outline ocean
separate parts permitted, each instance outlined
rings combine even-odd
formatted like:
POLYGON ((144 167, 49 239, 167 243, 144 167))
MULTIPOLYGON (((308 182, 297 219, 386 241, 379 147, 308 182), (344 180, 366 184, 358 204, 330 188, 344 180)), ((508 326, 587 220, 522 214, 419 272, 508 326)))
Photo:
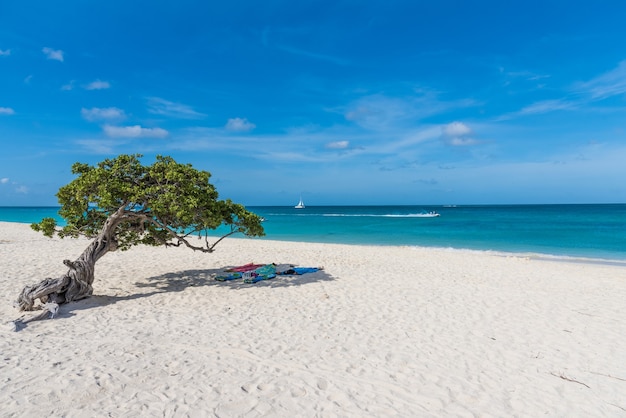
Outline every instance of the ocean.
MULTIPOLYGON (((626 204, 587 204, 583 205, 489 205, 427 206, 308 206, 302 210, 291 207, 247 207, 252 211, 265 218, 264 226, 267 235, 262 239, 349 244, 418 246, 463 249, 560 257, 588 258, 626 261, 626 204), (428 211, 435 211, 441 215, 437 217, 422 217, 428 211)), ((55 217, 60 220, 55 207, 0 207, 0 221, 30 223, 39 221, 44 217, 55 217)))

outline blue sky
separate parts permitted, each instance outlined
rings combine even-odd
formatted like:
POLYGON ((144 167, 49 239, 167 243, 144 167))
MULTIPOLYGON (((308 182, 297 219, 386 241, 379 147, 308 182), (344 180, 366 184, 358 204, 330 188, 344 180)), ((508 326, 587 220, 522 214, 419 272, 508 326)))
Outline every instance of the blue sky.
POLYGON ((93 164, 122 153, 142 153, 147 164, 159 153, 210 172, 221 196, 248 205, 293 205, 301 194, 308 205, 347 204, 624 203, 626 192, 626 1, 531 1, 236 1, 62 1, 2 0, 0 8, 0 205, 55 205, 57 189, 72 180, 70 166, 77 161, 93 164))

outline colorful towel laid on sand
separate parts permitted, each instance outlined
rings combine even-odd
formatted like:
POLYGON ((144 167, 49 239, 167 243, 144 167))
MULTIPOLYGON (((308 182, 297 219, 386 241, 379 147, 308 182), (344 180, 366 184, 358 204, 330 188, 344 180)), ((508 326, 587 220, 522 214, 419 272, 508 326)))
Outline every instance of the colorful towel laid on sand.
POLYGON ((320 270, 320 268, 314 267, 294 267, 287 269, 277 274, 286 275, 301 275, 303 274, 316 272, 320 270))
POLYGON ((263 280, 274 279, 278 275, 299 275, 316 272, 322 269, 317 267, 296 267, 290 264, 259 264, 249 263, 244 265, 230 268, 224 270, 225 274, 218 274, 214 279, 218 281, 228 281, 243 278, 244 283, 252 284, 263 280))
POLYGON ((237 279, 239 279, 243 277, 242 273, 238 272, 232 272, 228 274, 225 274, 217 275, 214 279, 218 281, 227 281, 237 279))
POLYGON ((276 277, 275 265, 270 264, 257 268, 251 272, 247 272, 243 273, 244 277, 244 283, 255 283, 262 280, 266 280, 271 279, 276 277))
POLYGON ((249 263, 244 265, 230 268, 229 268, 224 271, 231 272, 245 272, 252 271, 256 269, 264 266, 264 264, 259 264, 249 263))
POLYGON ((220 274, 215 277, 215 280, 220 281, 228 281, 243 278, 244 283, 255 283, 262 280, 267 280, 276 277, 276 270, 274 264, 262 265, 264 264, 253 264, 251 263, 244 266, 234 267, 238 271, 233 271, 233 269, 224 270, 226 274, 220 274))

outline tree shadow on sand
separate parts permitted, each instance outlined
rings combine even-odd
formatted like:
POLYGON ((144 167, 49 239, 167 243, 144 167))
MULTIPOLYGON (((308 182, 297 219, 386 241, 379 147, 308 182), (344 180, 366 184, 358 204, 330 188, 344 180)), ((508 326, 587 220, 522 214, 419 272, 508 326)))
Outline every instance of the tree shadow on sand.
POLYGON ((335 278, 323 269, 310 273, 298 275, 278 274, 275 278, 264 280, 254 283, 245 283, 241 278, 223 281, 219 281, 215 280, 216 275, 223 274, 228 267, 218 269, 196 270, 187 270, 160 275, 147 278, 145 283, 135 283, 138 288, 153 288, 158 293, 182 291, 190 287, 209 286, 217 286, 226 287, 235 290, 242 290, 262 286, 273 288, 280 288, 307 285, 312 283, 335 280, 335 278))
MULTIPOLYGON (((255 283, 245 283, 241 278, 232 280, 222 281, 215 280, 216 275, 223 274, 226 269, 233 266, 229 266, 218 269, 194 269, 168 273, 146 278, 144 282, 134 284, 136 288, 147 290, 143 292, 139 292, 125 295, 116 295, 96 294, 84 299, 61 305, 54 320, 69 318, 75 316, 75 312, 115 304, 120 302, 150 297, 159 294, 174 292, 180 292, 192 287, 201 287, 214 286, 225 287, 236 291, 241 290, 252 290, 256 287, 283 288, 306 285, 319 282, 337 280, 326 271, 322 269, 315 272, 298 275, 278 275, 274 278, 260 281, 255 283)), ((23 318, 15 321, 15 331, 19 331, 25 328, 32 320, 23 318)))

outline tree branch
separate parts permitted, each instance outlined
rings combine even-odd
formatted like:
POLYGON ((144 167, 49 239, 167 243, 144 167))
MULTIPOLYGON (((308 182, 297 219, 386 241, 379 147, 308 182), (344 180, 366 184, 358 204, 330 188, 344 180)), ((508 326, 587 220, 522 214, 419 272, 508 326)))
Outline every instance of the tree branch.
POLYGON ((232 230, 231 231, 231 232, 221 237, 215 242, 211 245, 209 247, 208 239, 208 235, 206 236, 205 237, 206 244, 210 251, 211 252, 213 252, 216 245, 224 239, 236 233, 238 231, 232 230))

